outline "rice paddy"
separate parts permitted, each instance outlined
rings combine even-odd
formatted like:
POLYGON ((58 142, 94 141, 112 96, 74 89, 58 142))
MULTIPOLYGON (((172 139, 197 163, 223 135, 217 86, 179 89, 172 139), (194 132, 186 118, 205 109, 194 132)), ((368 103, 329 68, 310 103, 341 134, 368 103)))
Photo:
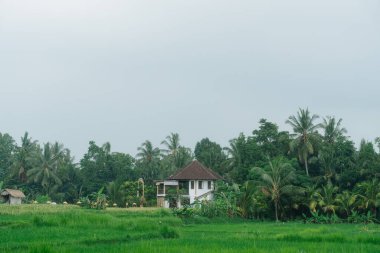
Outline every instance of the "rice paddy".
POLYGON ((297 252, 301 253, 316 252, 350 252, 354 253, 363 252, 380 252, 380 226, 376 224, 333 224, 327 225, 305 224, 301 222, 278 223, 270 222, 258 222, 239 220, 228 220, 199 218, 188 220, 182 220, 173 216, 169 210, 151 208, 144 209, 136 208, 132 209, 110 208, 103 211, 83 209, 75 206, 64 206, 32 205, 12 206, 0 205, 0 252, 132 252, 250 252, 297 252))

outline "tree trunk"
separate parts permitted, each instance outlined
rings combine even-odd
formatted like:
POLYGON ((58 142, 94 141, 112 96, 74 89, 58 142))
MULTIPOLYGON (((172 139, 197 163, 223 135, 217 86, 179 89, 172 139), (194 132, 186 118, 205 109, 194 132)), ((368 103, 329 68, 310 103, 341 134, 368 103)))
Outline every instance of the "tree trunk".
POLYGON ((277 202, 274 203, 275 207, 275 212, 276 222, 280 221, 278 219, 278 206, 277 202))
POLYGON ((306 175, 309 176, 308 167, 308 163, 307 156, 304 160, 305 165, 306 175))

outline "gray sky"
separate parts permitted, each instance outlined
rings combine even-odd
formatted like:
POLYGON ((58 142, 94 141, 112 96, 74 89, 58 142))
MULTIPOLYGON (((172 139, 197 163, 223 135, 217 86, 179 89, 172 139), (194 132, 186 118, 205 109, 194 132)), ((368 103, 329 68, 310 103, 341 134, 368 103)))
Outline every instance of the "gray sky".
POLYGON ((278 124, 282 130, 291 130, 284 123, 288 116, 296 113, 299 107, 307 108, 321 116, 332 115, 343 119, 343 124, 355 143, 364 138, 371 141, 379 135, 380 117, 380 2, 376 0, 322 0, 316 1, 294 0, 283 1, 265 0, 233 1, 211 0, 172 1, 118 0, 36 0, 30 1, 0 0, 0 86, 1 90, 0 109, 1 118, 0 131, 9 133, 18 140, 25 131, 40 142, 57 141, 64 143, 79 160, 87 150, 89 140, 95 140, 99 145, 110 140, 113 151, 127 152, 135 156, 137 147, 148 138, 156 146, 171 132, 179 132, 183 144, 193 149, 197 141, 206 136, 224 146, 241 132, 249 134, 258 126, 257 122, 263 117, 278 124))

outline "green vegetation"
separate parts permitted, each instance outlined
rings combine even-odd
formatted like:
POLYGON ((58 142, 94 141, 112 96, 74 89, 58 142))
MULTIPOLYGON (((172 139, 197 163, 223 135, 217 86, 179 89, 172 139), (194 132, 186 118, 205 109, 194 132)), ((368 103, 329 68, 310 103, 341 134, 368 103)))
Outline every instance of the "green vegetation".
POLYGON ((22 206, 2 206, 0 210, 0 235, 2 239, 0 243, 0 252, 8 253, 21 252, 232 252, 349 252, 356 253, 380 251, 380 226, 372 224, 343 224, 325 225, 297 223, 251 222, 240 219, 211 219, 200 217, 182 220, 173 216, 168 210, 143 208, 126 209, 114 208, 103 210, 84 209, 69 205, 24 205, 22 206))
POLYGON ((0 181, 4 188, 14 188, 23 190, 27 197, 25 201, 31 203, 35 201, 42 203, 49 201, 75 203, 79 201, 85 206, 103 208, 107 205, 122 207, 135 205, 156 206, 156 191, 154 180, 163 179, 195 158, 224 177, 224 183, 219 183, 214 203, 197 203, 201 206, 192 213, 209 217, 242 217, 247 219, 284 221, 312 219, 316 222, 347 222, 364 221, 379 222, 380 215, 380 137, 371 142, 363 140, 357 149, 342 124, 343 120, 330 116, 320 117, 306 109, 299 109, 298 113, 283 119, 293 132, 281 131, 277 124, 261 119, 258 128, 253 130, 251 136, 242 134, 230 140, 229 146, 223 147, 206 137, 198 141, 193 150, 182 145, 179 134, 171 133, 162 140, 160 148, 155 146, 147 139, 138 149, 136 157, 121 152, 112 152, 110 142, 99 146, 91 140, 86 154, 81 158, 79 163, 75 163, 69 150, 59 143, 49 143, 41 144, 25 133, 19 145, 8 133, 0 134, 0 181))

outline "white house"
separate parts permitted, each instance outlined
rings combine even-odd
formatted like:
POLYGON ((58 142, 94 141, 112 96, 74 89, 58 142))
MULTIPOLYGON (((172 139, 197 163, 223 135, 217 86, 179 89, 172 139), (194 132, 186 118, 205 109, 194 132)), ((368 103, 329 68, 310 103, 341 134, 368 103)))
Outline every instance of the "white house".
POLYGON ((169 208, 170 207, 180 207, 187 204, 192 204, 197 200, 201 201, 204 200, 212 200, 216 181, 223 178, 215 172, 201 164, 201 163, 195 160, 191 162, 191 163, 168 178, 162 181, 156 182, 157 190, 157 206, 169 208))
POLYGON ((6 203, 11 204, 21 204, 22 200, 22 198, 26 198, 25 197, 24 193, 18 190, 10 189, 5 189, 1 192, 1 196, 5 199, 6 203))

